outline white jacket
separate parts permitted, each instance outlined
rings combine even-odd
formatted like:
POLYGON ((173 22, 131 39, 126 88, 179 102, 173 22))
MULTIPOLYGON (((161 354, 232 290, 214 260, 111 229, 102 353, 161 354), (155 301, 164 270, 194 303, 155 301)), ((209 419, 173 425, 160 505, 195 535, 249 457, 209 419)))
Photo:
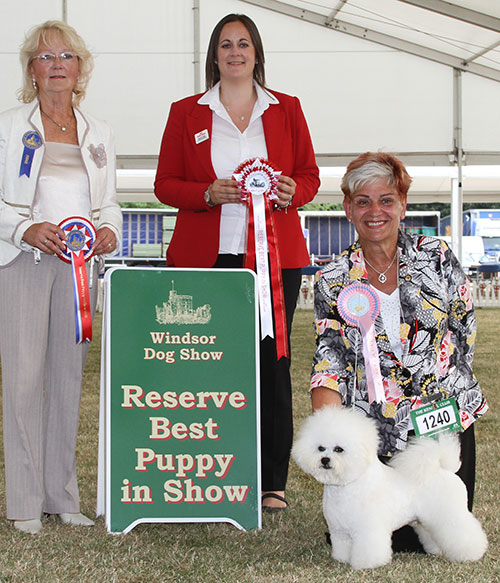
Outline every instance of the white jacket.
MULTIPOLYGON (((0 266, 10 263, 26 247, 20 247, 24 233, 34 222, 32 218, 32 210, 39 173, 44 153, 44 132, 39 104, 37 101, 30 104, 20 106, 6 111, 0 114, 0 266), (41 147, 31 151, 33 156, 29 177, 20 171, 25 149, 22 138, 25 134, 36 130, 42 139, 41 147)), ((122 214, 116 198, 115 154, 113 133, 109 125, 86 114, 75 108, 79 144, 89 180, 92 215, 92 221, 97 230, 104 226, 110 227, 117 236, 117 249, 121 246, 122 214)))

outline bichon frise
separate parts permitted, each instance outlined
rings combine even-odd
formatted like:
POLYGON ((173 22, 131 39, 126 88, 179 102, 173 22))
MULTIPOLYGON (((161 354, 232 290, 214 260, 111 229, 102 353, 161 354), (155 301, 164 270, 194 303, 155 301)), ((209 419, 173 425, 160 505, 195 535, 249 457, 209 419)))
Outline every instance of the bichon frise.
POLYGON ((426 552, 443 556, 452 561, 475 561, 482 557, 487 547, 487 539, 479 522, 467 508, 467 494, 465 486, 455 473, 460 467, 460 446, 456 435, 445 433, 437 438, 414 438, 404 451, 395 456, 387 466, 377 458, 379 439, 376 423, 362 414, 338 407, 324 407, 309 417, 300 429, 292 450, 292 456, 300 467, 324 485, 323 510, 331 536, 333 559, 352 565, 353 569, 374 568, 390 563, 392 555, 391 540, 392 532, 409 523, 414 527, 426 552))

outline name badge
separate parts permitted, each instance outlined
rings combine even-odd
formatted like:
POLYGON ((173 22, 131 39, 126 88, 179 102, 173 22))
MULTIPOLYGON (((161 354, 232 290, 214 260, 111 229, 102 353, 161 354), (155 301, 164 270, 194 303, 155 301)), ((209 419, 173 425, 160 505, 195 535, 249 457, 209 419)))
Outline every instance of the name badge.
POLYGON ((208 129, 204 129, 194 135, 196 145, 197 144, 198 144, 209 139, 209 134, 208 129))
POLYGON ((438 433, 445 431, 460 431, 461 427, 458 410, 455 398, 448 398, 411 411, 410 415, 413 427, 416 435, 430 437, 438 433))

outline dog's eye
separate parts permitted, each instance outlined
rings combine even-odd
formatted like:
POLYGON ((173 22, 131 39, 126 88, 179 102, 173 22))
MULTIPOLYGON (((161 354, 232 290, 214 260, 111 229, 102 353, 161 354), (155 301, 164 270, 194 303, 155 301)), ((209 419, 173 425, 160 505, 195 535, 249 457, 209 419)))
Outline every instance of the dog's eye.
POLYGON ((323 452, 327 449, 323 446, 318 446, 318 451, 323 452))
POLYGON ((345 450, 342 447, 338 446, 337 445, 334 449, 334 452, 339 453, 341 453, 345 450))

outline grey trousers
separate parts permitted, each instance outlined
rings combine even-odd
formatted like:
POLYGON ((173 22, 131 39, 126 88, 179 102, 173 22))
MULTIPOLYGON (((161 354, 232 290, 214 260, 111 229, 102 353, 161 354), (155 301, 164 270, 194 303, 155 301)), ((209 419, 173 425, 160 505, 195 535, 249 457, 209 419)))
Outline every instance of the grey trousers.
MULTIPOLYGON (((80 404, 82 375, 88 348, 85 344, 76 344, 73 287, 71 266, 56 257, 42 254, 40 263, 35 265, 32 253, 22 252, 11 264, 0 269, 0 353, 2 369, 4 447, 7 519, 22 520, 39 518, 43 512, 57 514, 65 512, 78 512, 80 508, 75 455, 80 404)), ((94 286, 89 292, 93 315, 97 296, 97 274, 94 272, 94 286)), ((89 277, 89 263, 86 270, 89 277)))

